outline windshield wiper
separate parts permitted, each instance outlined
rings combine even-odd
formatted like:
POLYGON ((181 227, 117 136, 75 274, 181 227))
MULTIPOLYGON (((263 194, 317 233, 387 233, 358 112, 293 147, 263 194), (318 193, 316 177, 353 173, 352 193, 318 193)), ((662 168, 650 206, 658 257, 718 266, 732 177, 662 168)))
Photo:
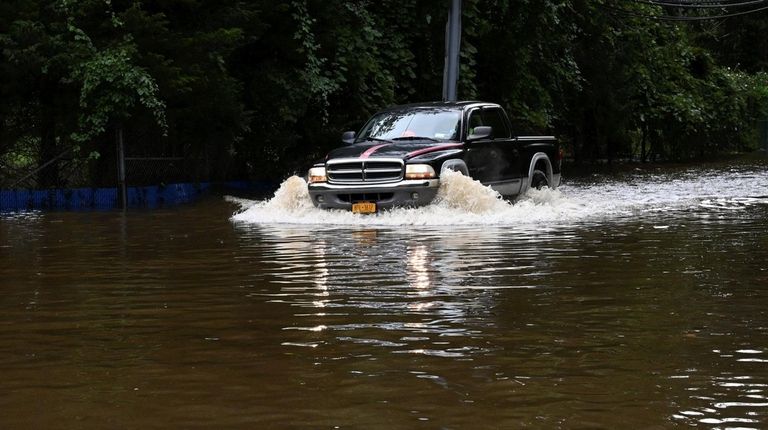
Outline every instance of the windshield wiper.
POLYGON ((440 140, 431 137, 421 136, 400 136, 402 137, 398 137, 392 138, 393 141, 402 140, 428 140, 434 142, 440 142, 440 140))
POLYGON ((374 137, 369 136, 364 139, 366 141, 375 141, 388 143, 392 143, 392 140, 374 137))

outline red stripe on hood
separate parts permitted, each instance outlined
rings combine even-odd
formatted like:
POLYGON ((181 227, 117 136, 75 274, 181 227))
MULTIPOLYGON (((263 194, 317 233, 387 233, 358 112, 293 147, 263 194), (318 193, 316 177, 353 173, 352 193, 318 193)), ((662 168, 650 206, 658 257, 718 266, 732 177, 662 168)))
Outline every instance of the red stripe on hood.
POLYGON ((427 148, 411 152, 406 155, 406 158, 411 158, 428 153, 438 151, 454 148, 462 147, 463 145, 461 142, 456 144, 449 144, 432 147, 427 148))
POLYGON ((359 158, 367 158, 379 149, 385 146, 387 146, 390 144, 381 144, 372 147, 368 149, 359 156, 359 158))

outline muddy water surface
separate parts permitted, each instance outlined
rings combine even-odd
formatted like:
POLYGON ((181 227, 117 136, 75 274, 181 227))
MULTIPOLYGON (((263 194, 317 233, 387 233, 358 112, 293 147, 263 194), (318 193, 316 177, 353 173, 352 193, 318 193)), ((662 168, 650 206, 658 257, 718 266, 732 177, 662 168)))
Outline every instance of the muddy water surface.
POLYGON ((558 191, 534 192, 512 205, 459 178, 451 179, 437 205, 370 216, 318 211, 306 203, 304 183, 295 177, 269 202, 220 197, 171 210, 127 213, 38 213, 0 214, 0 428, 687 428, 767 428, 768 419, 768 172, 763 164, 632 173, 618 178, 595 176, 567 183, 558 191))

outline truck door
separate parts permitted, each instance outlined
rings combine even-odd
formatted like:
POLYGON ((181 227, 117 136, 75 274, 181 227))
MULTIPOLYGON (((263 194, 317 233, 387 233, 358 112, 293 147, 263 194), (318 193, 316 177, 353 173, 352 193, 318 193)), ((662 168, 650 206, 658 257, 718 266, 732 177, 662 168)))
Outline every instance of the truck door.
POLYGON ((497 107, 470 110, 467 121, 467 137, 471 134, 474 128, 478 126, 491 126, 494 132, 490 138, 472 142, 467 144, 466 163, 471 176, 485 184, 491 186, 503 195, 513 195, 519 191, 521 177, 520 170, 519 150, 512 136, 511 130, 504 111, 497 107))

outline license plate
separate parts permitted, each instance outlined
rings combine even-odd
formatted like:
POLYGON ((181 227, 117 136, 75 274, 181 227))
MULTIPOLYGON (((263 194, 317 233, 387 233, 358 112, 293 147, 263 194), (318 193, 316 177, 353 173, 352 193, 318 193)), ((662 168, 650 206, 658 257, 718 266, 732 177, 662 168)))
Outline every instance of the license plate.
POLYGON ((368 202, 362 202, 358 203, 354 203, 352 206, 352 213, 360 213, 364 214, 375 213, 377 209, 376 203, 368 202))

